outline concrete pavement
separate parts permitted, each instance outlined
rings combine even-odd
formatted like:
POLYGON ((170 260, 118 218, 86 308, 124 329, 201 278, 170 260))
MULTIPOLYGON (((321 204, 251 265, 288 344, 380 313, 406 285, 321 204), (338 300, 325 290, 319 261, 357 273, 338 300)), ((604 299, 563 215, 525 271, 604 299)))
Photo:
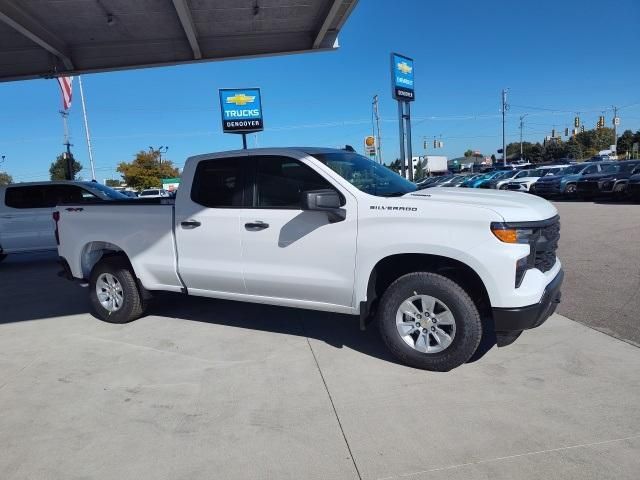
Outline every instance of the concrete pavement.
POLYGON ((387 354, 375 331, 359 332, 357 318, 315 312, 168 295, 155 302, 149 316, 127 325, 107 325, 87 313, 86 289, 57 278, 52 255, 9 259, 0 269, 0 479, 110 479, 117 478, 164 479, 440 479, 636 479, 640 468, 640 349, 557 315, 540 328, 526 333, 511 347, 490 350, 483 358, 443 375, 398 366, 387 354))

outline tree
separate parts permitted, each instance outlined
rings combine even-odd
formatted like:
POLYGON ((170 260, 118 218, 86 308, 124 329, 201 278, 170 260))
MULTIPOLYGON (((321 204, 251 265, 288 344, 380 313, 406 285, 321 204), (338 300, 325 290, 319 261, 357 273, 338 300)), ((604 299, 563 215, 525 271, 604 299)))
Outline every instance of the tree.
POLYGON ((474 154, 474 152, 470 149, 469 149, 464 152, 464 157, 472 157, 474 154))
POLYGON ((492 154, 491 157, 492 163, 494 163, 495 164, 497 160, 495 154, 492 154))
POLYGON ((617 149, 619 153, 626 152, 631 152, 634 141, 634 135, 631 130, 627 130, 618 138, 617 145, 617 149))
POLYGON ((400 172, 401 167, 401 163, 399 159, 396 159, 388 165, 386 165, 389 169, 397 173, 400 172))
POLYGON ((130 187, 135 189, 158 188, 162 187, 161 179, 166 178, 179 177, 179 170, 175 168, 170 160, 162 159, 160 151, 154 150, 148 151, 139 151, 131 163, 121 162, 117 168, 117 172, 121 173, 125 183, 130 187))
POLYGON ((426 173, 425 170, 425 162, 427 161, 419 160, 418 161, 415 169, 414 176, 414 181, 418 181, 424 178, 426 173))
MULTIPOLYGON (((51 165, 49 170, 50 176, 50 180, 63 180, 67 179, 67 162, 63 154, 59 154, 56 159, 51 165)), ((77 161, 72 157, 73 175, 73 179, 75 179, 77 175, 84 167, 77 161)))
POLYGON ((5 186, 10 184, 14 182, 12 178, 8 173, 4 172, 0 172, 0 186, 5 186))
POLYGON ((583 155, 582 147, 575 137, 571 137, 565 144, 565 151, 564 153, 567 158, 577 159, 581 159, 583 155))
POLYGON ((111 187, 120 187, 122 183, 122 181, 121 180, 113 179, 106 179, 105 184, 106 186, 111 187))

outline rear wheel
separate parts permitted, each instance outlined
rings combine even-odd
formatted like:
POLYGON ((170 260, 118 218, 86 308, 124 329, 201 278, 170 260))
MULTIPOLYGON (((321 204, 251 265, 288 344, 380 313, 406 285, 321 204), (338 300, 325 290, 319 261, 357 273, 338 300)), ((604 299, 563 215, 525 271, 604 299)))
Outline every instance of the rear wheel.
POLYGON ((565 194, 568 195, 572 196, 576 194, 576 185, 574 184, 568 184, 565 189, 565 194))
POLYGON ((383 295, 378 313, 378 322, 381 335, 388 348, 403 363, 417 368, 435 371, 448 371, 468 361, 476 351, 482 336, 482 327, 479 313, 475 304, 459 285, 447 278, 433 273, 419 272, 405 275, 396 280, 383 295))
POLYGON ((134 275, 127 261, 121 257, 115 256, 104 258, 98 262, 92 271, 90 278, 90 299, 93 312, 98 318, 111 323, 127 323, 140 317, 144 312, 145 305, 134 275))

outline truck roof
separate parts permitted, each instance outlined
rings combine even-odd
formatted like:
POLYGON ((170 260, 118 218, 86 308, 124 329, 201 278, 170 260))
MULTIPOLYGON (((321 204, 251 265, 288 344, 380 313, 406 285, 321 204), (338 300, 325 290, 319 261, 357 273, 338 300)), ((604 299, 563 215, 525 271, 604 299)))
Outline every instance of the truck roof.
POLYGON ((201 154, 187 158, 187 162, 203 160, 208 158, 223 157, 238 155, 255 154, 261 155, 278 154, 282 154, 283 151, 292 151, 301 152, 309 154, 343 153, 348 152, 348 150, 335 148, 319 147, 270 147, 266 148, 258 148, 242 150, 233 150, 201 154))

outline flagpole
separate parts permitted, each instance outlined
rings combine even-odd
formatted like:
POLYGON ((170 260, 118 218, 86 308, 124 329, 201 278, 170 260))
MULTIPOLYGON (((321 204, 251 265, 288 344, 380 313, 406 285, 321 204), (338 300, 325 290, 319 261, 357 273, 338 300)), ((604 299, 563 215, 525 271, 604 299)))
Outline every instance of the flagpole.
POLYGON ((82 78, 80 75, 78 76, 80 91, 81 101, 83 113, 84 122, 86 138, 89 157, 92 175, 92 179, 96 180, 95 170, 92 147, 90 137, 90 133, 88 124, 86 108, 84 95, 83 90, 82 78))

